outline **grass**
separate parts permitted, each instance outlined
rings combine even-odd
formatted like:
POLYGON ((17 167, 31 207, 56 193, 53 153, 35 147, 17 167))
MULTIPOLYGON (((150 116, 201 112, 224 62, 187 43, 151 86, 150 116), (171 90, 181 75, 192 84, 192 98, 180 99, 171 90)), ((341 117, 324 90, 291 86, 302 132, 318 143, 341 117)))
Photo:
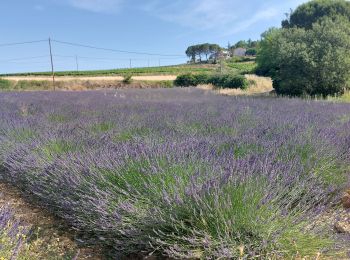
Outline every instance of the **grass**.
MULTIPOLYGON (((55 72, 55 76, 122 76, 127 74, 131 74, 135 76, 140 75, 166 75, 173 74, 175 75, 188 72, 189 70, 195 73, 209 73, 217 69, 218 65, 189 65, 185 64, 185 65, 170 66, 156 67, 142 68, 120 69, 101 70, 81 71, 61 71, 55 72)), ((52 72, 30 72, 26 73, 1 74, 0 77, 9 76, 50 76, 52 72)))
POLYGON ((229 61, 226 63, 229 68, 233 69, 238 70, 240 74, 252 74, 254 73, 256 68, 256 64, 254 61, 248 62, 235 62, 229 61))
MULTIPOLYGON (((166 66, 154 67, 132 68, 101 70, 77 71, 59 71, 55 72, 56 76, 100 76, 120 76, 131 75, 135 76, 156 75, 177 75, 187 73, 215 73, 220 72, 220 64, 179 64, 181 65, 166 66)), ((231 59, 223 62, 224 67, 225 66, 227 70, 233 72, 237 72, 243 74, 251 73, 255 69, 255 64, 254 60, 241 60, 231 59)), ((0 74, 0 77, 11 76, 51 76, 51 72, 27 72, 23 73, 0 74)), ((0 84, 1 87, 1 81, 0 84)))

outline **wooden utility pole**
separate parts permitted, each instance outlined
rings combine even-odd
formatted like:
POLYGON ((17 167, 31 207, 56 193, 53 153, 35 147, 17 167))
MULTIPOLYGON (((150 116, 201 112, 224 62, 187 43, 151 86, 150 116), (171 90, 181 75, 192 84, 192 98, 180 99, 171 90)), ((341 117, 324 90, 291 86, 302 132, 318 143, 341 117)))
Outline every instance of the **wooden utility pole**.
POLYGON ((54 67, 53 62, 52 51, 51 42, 51 38, 49 38, 49 43, 50 55, 51 63, 52 77, 53 89, 55 92, 55 80, 54 67))
POLYGON ((129 66, 131 70, 132 67, 132 60, 130 58, 130 60, 129 63, 130 61, 129 66))

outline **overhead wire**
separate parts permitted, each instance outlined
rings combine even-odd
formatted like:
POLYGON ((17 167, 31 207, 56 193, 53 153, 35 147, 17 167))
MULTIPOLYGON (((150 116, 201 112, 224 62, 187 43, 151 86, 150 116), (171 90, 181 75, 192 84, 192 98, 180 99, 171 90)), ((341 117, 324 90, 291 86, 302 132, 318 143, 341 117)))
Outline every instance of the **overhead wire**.
POLYGON ((63 41, 53 39, 50 41, 62 44, 74 46, 87 48, 101 50, 113 52, 124 53, 142 55, 155 56, 174 57, 184 57, 184 55, 174 54, 167 54, 155 53, 143 52, 129 51, 116 49, 106 48, 89 45, 77 43, 75 43, 63 41))
POLYGON ((19 45, 29 44, 43 42, 48 41, 46 40, 36 40, 32 41, 28 41, 20 42, 6 43, 0 44, 0 47, 12 46, 19 45))

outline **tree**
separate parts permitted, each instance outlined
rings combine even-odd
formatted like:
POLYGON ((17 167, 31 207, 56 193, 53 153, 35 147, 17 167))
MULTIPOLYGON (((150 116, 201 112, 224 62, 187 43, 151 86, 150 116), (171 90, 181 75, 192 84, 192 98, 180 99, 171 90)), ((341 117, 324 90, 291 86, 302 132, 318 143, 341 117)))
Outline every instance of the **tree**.
POLYGON ((247 48, 248 46, 247 42, 243 40, 241 40, 237 42, 234 46, 236 48, 247 48))
POLYGON ((207 62, 208 60, 208 56, 210 53, 210 44, 209 43, 205 43, 204 45, 203 43, 203 49, 202 47, 203 51, 204 55, 205 54, 207 62))
POLYGON ((191 59, 191 62, 195 62, 196 60, 196 53, 194 47, 195 46, 189 46, 186 51, 186 55, 191 59))
POLYGON ((257 49, 255 48, 249 48, 248 50, 247 48, 246 55, 251 56, 256 56, 257 52, 257 49))
POLYGON ((202 55, 205 55, 208 62, 208 55, 216 55, 221 49, 219 45, 215 44, 203 43, 205 44, 200 44, 189 46, 186 51, 186 55, 190 58, 192 62, 195 62, 196 61, 196 57, 198 56, 200 61, 202 60, 202 55))
POLYGON ((335 18, 337 16, 345 16, 350 22, 350 2, 343 0, 314 0, 307 3, 300 5, 295 11, 288 15, 286 20, 282 21, 282 28, 300 27, 299 28, 311 29, 313 24, 321 19, 325 17, 331 18, 335 18))
POLYGON ((325 17, 312 25, 311 29, 300 28, 296 27, 284 29, 271 29, 263 35, 257 59, 258 65, 258 72, 272 77, 275 90, 278 94, 295 95, 331 95, 343 92, 344 88, 349 87, 350 77, 350 24, 348 19, 342 16, 334 16, 330 17, 325 17))
POLYGON ((256 71, 257 74, 263 76, 269 76, 273 77, 276 71, 279 67, 278 63, 276 59, 279 42, 278 41, 282 38, 281 36, 282 30, 275 28, 270 28, 265 32, 261 35, 262 39, 260 43, 256 61, 258 65, 256 71))

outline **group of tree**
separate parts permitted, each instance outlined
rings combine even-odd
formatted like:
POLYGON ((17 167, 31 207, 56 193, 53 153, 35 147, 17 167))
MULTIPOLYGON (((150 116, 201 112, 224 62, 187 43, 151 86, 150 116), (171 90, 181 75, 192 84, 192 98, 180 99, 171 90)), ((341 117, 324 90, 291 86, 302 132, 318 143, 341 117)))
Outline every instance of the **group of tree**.
POLYGON ((230 56, 233 56, 233 53, 235 49, 239 48, 243 48, 247 49, 246 55, 255 56, 257 53, 257 48, 259 44, 259 41, 253 41, 249 39, 248 41, 242 40, 237 42, 236 44, 231 46, 229 42, 227 49, 221 47, 217 44, 212 44, 208 43, 193 45, 188 47, 185 53, 189 58, 192 62, 196 62, 198 59, 201 63, 203 57, 205 57, 206 62, 207 61, 211 58, 215 60, 223 56, 223 51, 227 51, 230 56))
POLYGON ((209 57, 213 55, 216 56, 222 49, 218 44, 214 44, 204 43, 205 44, 200 44, 189 46, 186 51, 186 55, 190 58, 192 62, 195 62, 197 60, 197 56, 199 60, 202 61, 202 56, 205 56, 207 61, 209 60, 209 57))
POLYGON ((343 0, 314 0, 300 6, 283 21, 281 29, 272 28, 263 34, 260 44, 257 59, 258 66, 257 71, 260 74, 271 76, 273 80, 273 84, 275 89, 278 94, 292 95, 332 95, 341 93, 350 86, 350 2, 343 0))

